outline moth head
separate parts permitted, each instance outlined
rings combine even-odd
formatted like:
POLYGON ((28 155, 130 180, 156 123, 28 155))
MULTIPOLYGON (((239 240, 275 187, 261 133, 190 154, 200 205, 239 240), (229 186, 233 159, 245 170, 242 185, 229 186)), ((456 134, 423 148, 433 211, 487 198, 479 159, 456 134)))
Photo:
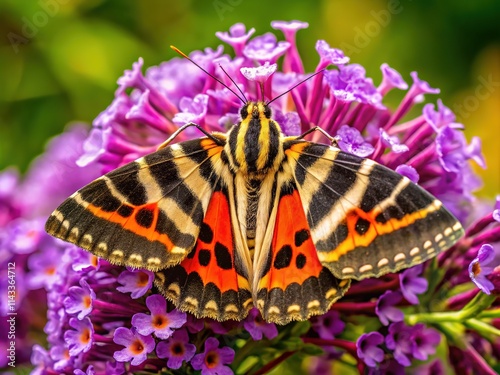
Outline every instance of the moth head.
POLYGON ((249 101, 240 109, 240 115, 242 120, 261 119, 265 118, 270 119, 272 115, 272 111, 267 103, 260 101, 257 102, 249 101))

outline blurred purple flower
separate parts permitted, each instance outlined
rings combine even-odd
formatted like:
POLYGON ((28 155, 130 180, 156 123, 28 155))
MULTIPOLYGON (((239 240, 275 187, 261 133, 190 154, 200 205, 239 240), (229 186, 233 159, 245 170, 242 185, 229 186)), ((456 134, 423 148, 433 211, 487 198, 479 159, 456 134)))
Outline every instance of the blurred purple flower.
POLYGON ((402 164, 398 166, 395 170, 395 171, 408 178, 414 183, 418 183, 419 177, 418 172, 412 167, 411 166, 402 164))
POLYGON ((274 115, 274 119, 279 123, 282 130, 285 135, 293 136, 294 135, 300 135, 301 128, 300 127, 300 118, 297 113, 292 111, 285 114, 279 110, 275 110, 274 115))
POLYGON ((61 281, 62 276, 65 272, 65 268, 62 266, 60 258, 61 254, 61 249, 53 245, 52 247, 48 246, 43 248, 43 251, 32 254, 28 259, 28 267, 30 271, 28 275, 28 282, 30 289, 37 289, 43 287, 48 290, 52 289, 54 285, 61 281))
POLYGON ((387 348, 393 351, 393 355, 397 362, 406 367, 410 366, 413 352, 413 347, 412 338, 413 328, 407 326, 402 322, 397 322, 391 324, 388 329, 388 334, 385 339, 385 341, 387 348))
POLYGON ((51 359, 48 352, 44 348, 37 344, 35 344, 32 351, 31 358, 31 362, 35 367, 31 373, 31 374, 36 375, 42 375, 47 367, 52 363, 51 359))
POLYGON ((65 342, 69 345, 69 354, 72 356, 76 356, 81 352, 85 352, 89 351, 93 343, 94 328, 89 318, 87 317, 81 319, 71 318, 69 321, 69 325, 75 329, 69 330, 64 333, 64 338, 65 342))
POLYGON ((473 259, 468 268, 469 275, 471 279, 476 285, 480 290, 489 295, 494 288, 493 283, 486 277, 493 271, 493 267, 486 266, 493 261, 495 257, 495 253, 493 247, 489 244, 485 244, 481 246, 478 252, 477 257, 473 259))
POLYGON ((318 40, 316 44, 316 49, 320 57, 320 62, 316 70, 322 69, 331 64, 334 65, 342 65, 348 63, 350 59, 344 55, 343 51, 339 49, 334 48, 330 47, 326 41, 322 40, 318 40))
POLYGON ((424 324, 418 324, 413 327, 412 338, 412 345, 413 343, 412 353, 414 358, 424 361, 428 359, 429 356, 436 353, 436 349, 440 342, 441 337, 439 333, 435 330, 431 328, 426 328, 424 324))
POLYGON ((290 46, 290 42, 282 41, 278 42, 276 36, 270 32, 254 38, 244 47, 243 52, 244 56, 251 60, 254 60, 262 64, 268 62, 272 64, 281 56, 285 53, 290 46))
POLYGON ((91 365, 89 365, 86 370, 85 372, 80 369, 75 369, 74 371, 74 375, 95 375, 95 371, 93 366, 91 365))
POLYGON ((380 68, 382 72, 383 76, 382 82, 378 88, 378 91, 383 95, 387 94, 391 90, 394 88, 397 88, 401 90, 405 90, 408 89, 408 84, 404 80, 399 72, 392 68, 386 63, 383 63, 380 68))
POLYGON ((168 358, 167 364, 168 368, 175 369, 179 369, 184 361, 189 362, 196 352, 196 346, 190 343, 188 334, 185 329, 179 329, 174 332, 172 336, 165 341, 159 342, 156 348, 156 353, 159 358, 168 358))
POLYGON ((8 230, 9 236, 4 246, 8 246, 11 251, 18 254, 29 254, 36 250, 43 237, 46 236, 43 229, 44 225, 44 220, 39 218, 28 220, 21 218, 10 221, 8 230))
POLYGON ((168 339, 173 333, 174 329, 182 327, 186 322, 186 314, 175 309, 168 313, 167 312, 167 306, 165 298, 157 294, 146 297, 146 304, 152 315, 140 313, 135 314, 132 318, 132 325, 136 328, 137 332, 143 335, 149 335, 154 332, 155 336, 161 339, 168 339))
POLYGON ((254 308, 249 312, 247 317, 243 323, 244 328, 249 332, 253 340, 262 340, 263 335, 270 340, 274 338, 278 335, 278 331, 276 325, 272 323, 265 322, 262 318, 260 313, 258 309, 254 308))
POLYGON ((267 62, 259 67, 245 67, 240 69, 241 73, 246 79, 250 81, 254 81, 263 84, 277 69, 277 64, 270 64, 267 62))
POLYGON ((347 125, 342 125, 338 131, 337 134, 340 138, 338 145, 341 150, 361 157, 367 157, 373 153, 374 147, 368 142, 366 142, 358 130, 347 125))
POLYGON ((78 319, 81 320, 89 314, 92 310, 92 302, 96 299, 96 295, 94 291, 89 286, 85 279, 80 279, 80 287, 74 286, 69 288, 68 292, 68 296, 64 300, 64 305, 67 313, 72 314, 77 314, 78 319))
POLYGON ((175 124, 179 125, 183 125, 192 122, 200 125, 204 125, 204 118, 207 112, 208 96, 203 94, 197 94, 193 99, 186 97, 182 98, 179 104, 179 107, 182 112, 177 113, 172 120, 175 124))
POLYGON ((16 202, 16 193, 20 185, 20 180, 18 171, 14 168, 10 168, 0 172, 0 228, 4 228, 12 220, 19 215, 19 202, 16 202))
POLYGON ((427 290, 428 282, 424 277, 418 276, 422 273, 423 267, 422 265, 418 265, 407 269, 400 274, 400 283, 401 291, 405 299, 409 302, 413 304, 417 304, 419 300, 417 295, 423 293, 427 290))
POLYGON ((60 202, 86 184, 99 176, 98 167, 94 164, 79 168, 74 162, 83 154, 83 142, 88 135, 87 126, 83 124, 74 124, 68 128, 66 132, 52 139, 49 143, 45 153, 33 161, 29 171, 25 177, 22 185, 17 193, 22 197, 22 209, 28 218, 43 217, 55 209, 60 202))
POLYGON ((98 258, 94 255, 80 248, 74 246, 69 249, 69 255, 72 260, 71 265, 72 269, 76 272, 83 272, 81 273, 87 272, 91 270, 98 270, 100 263, 100 258, 98 258))
POLYGON ((426 104, 423 109, 423 115, 428 124, 430 124, 434 131, 438 132, 441 127, 449 126, 452 128, 459 129, 463 128, 463 125, 454 122, 456 118, 455 114, 447 107, 443 104, 441 99, 438 99, 437 104, 437 111, 434 110, 434 104, 426 104))
POLYGON ((250 38, 255 32, 254 28, 249 29, 251 30, 246 31, 246 27, 243 23, 238 23, 230 27, 229 32, 216 32, 215 34, 219 39, 228 44, 232 47, 234 51, 236 56, 241 56, 243 51, 244 47, 250 38))
POLYGON ((431 328, 426 328, 424 324, 418 324, 412 327, 406 326, 402 321, 389 325, 389 333, 386 337, 385 341, 387 348, 392 350, 394 354, 394 358, 403 366, 410 366, 413 359, 416 359, 424 361, 428 359, 429 355, 434 354, 440 341, 440 334, 431 328))
POLYGON ((404 316, 403 312, 394 306, 401 302, 402 296, 400 292, 396 290, 396 292, 388 290, 382 295, 378 299, 375 311, 379 318, 382 324, 386 326, 389 325, 389 322, 398 322, 403 320, 404 316))
POLYGON ((135 299, 140 297, 144 295, 151 287, 154 279, 154 275, 151 271, 145 270, 140 270, 134 269, 132 270, 125 270, 118 276, 117 280, 122 286, 117 287, 117 290, 123 293, 131 292, 131 297, 135 299))
POLYGON ((314 316, 310 318, 312 328, 318 334, 320 338, 325 339, 332 339, 336 336, 340 335, 344 331, 345 327, 345 323, 341 320, 339 312, 334 310, 331 310, 326 313, 322 315, 314 316))
POLYGON ((118 362, 127 362, 131 361, 131 365, 139 365, 146 360, 147 354, 153 351, 155 347, 155 340, 150 336, 145 336, 138 333, 133 329, 129 329, 124 327, 120 327, 115 330, 113 340, 117 344, 124 346, 126 347, 120 351, 116 351, 113 356, 118 362))
POLYGON ((376 367, 384 358, 384 351, 379 347, 384 341, 383 335, 378 332, 372 332, 361 335, 356 342, 358 357, 364 361, 367 366, 372 367, 376 367))
POLYGON ((408 151, 409 147, 405 145, 400 143, 399 139, 395 136, 389 136, 385 130, 381 129, 380 130, 380 138, 385 146, 390 147, 391 150, 395 153, 402 153, 408 151))
POLYGON ((201 375, 230 375, 234 372, 226 365, 232 363, 235 353, 233 349, 226 347, 219 348, 219 342, 216 338, 210 337, 205 341, 204 352, 196 355, 192 358, 191 363, 195 370, 201 370, 201 375))

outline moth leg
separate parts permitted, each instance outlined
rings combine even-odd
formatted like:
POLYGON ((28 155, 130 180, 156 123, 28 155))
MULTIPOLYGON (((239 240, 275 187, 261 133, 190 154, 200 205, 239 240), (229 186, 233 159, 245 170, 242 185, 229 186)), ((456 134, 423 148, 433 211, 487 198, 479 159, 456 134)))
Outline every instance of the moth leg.
POLYGON ((170 144, 180 133, 189 127, 194 126, 209 138, 214 141, 217 145, 223 146, 225 144, 224 143, 220 141, 222 140, 215 137, 202 128, 201 126, 195 123, 187 123, 174 132, 172 135, 157 148, 157 151, 164 148, 170 144))
POLYGON ((309 134, 313 132, 318 131, 321 133, 330 140, 332 146, 337 147, 340 137, 338 136, 333 137, 327 132, 325 130, 318 126, 314 126, 302 134, 297 137, 297 139, 302 139, 309 134))

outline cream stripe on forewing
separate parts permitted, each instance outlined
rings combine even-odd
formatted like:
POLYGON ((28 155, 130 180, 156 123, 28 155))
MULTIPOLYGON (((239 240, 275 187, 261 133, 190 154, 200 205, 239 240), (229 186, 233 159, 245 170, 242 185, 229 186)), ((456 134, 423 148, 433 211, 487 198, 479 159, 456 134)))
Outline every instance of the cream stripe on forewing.
MULTIPOLYGON (((303 185, 309 188, 306 190, 301 190, 300 183, 298 187, 299 188, 302 202, 305 209, 309 207, 311 201, 314 195, 319 188, 328 177, 332 166, 332 162, 333 161, 321 158, 318 158, 311 166, 307 167, 307 173, 303 185)), ((297 164, 297 159, 293 158, 289 158, 289 163, 291 168, 295 169, 297 164)))
MULTIPOLYGON (((361 165, 355 181, 345 195, 336 201, 330 210, 312 230, 311 235, 314 239, 315 243, 322 240, 327 240, 336 229, 345 219, 346 215, 351 209, 359 207, 364 196, 369 183, 369 176, 376 163, 368 159, 364 159, 361 165)), ((334 162, 329 164, 331 169, 334 162)), ((307 212, 309 207, 304 206, 307 212)), ((302 198, 302 189, 300 192, 302 198)))
MULTIPOLYGON (((78 191, 73 194, 72 194, 71 198, 73 198, 74 199, 76 203, 85 208, 89 205, 89 202, 83 200, 83 199, 80 192, 78 191)), ((102 178, 104 177, 99 177, 102 178)))
POLYGON ((118 191, 113 183, 110 178, 108 178, 105 174, 104 176, 100 177, 106 184, 108 188, 112 195, 113 196, 122 202, 126 202, 129 203, 126 197, 118 191))
POLYGON ((146 192, 146 198, 147 202, 157 202, 163 198, 162 190, 155 178, 151 175, 150 168, 147 168, 147 164, 143 158, 136 161, 139 163, 138 175, 138 179, 142 185, 146 192))
POLYGON ((403 176, 403 177, 399 182, 393 189, 389 197, 386 198, 377 204, 374 209, 375 213, 374 216, 382 212, 388 208, 388 207, 397 205, 396 199, 401 192, 409 185, 411 181, 407 177, 403 176))

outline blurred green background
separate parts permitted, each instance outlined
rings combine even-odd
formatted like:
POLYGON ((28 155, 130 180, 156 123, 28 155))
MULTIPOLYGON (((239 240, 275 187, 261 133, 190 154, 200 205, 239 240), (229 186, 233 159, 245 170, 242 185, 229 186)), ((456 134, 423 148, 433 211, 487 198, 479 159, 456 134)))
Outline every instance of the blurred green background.
MULTIPOLYGON (((168 47, 172 43, 187 52, 221 44, 213 33, 226 30, 236 22, 243 22, 249 27, 255 27, 258 35, 271 30, 270 21, 298 19, 309 22, 310 27, 298 33, 298 43, 308 71, 313 70, 318 59, 313 45, 317 39, 326 39, 331 46, 343 48, 353 62, 362 63, 377 84, 380 80, 379 66, 385 61, 401 72, 408 81, 410 71, 417 70, 421 77, 440 89, 444 103, 455 111, 466 127, 466 136, 481 135, 489 169, 481 173, 487 184, 480 195, 491 198, 500 192, 500 148, 497 143, 500 132, 500 2, 496 0, 471 1, 467 0, 373 0, 304 1, 294 0, 203 0, 180 1, 142 0, 1 0, 0 5, 0 29, 2 36, 0 50, 0 170, 12 164, 24 172, 34 156, 42 152, 47 139, 61 132, 67 123, 74 121, 90 122, 112 101, 117 78, 141 56, 145 58, 145 66, 155 65, 175 55, 168 47)), ((428 96, 428 101, 435 102, 438 96, 428 96)), ((401 98, 395 95, 390 97, 395 102, 401 98)))

